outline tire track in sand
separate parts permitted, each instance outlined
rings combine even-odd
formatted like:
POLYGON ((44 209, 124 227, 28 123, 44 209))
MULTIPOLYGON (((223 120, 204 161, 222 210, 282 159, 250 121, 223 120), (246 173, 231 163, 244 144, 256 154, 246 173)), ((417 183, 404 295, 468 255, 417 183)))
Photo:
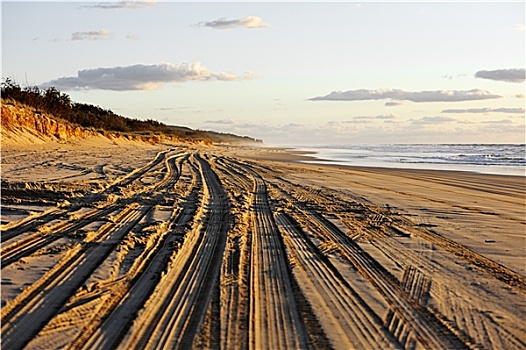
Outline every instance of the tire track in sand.
MULTIPOLYGON (((91 321, 87 324, 79 335, 67 348, 72 349, 113 348, 117 345, 133 320, 135 314, 147 299, 160 278, 161 272, 166 269, 170 257, 183 238, 184 226, 192 219, 195 208, 194 203, 198 188, 196 187, 186 196, 184 209, 176 207, 167 221, 163 223, 163 234, 135 260, 134 266, 123 280, 111 289, 112 297, 107 299, 99 310, 97 315, 92 315, 91 321)), ((155 188, 171 188, 176 184, 182 172, 182 164, 188 157, 175 154, 165 160, 168 171, 163 180, 155 188)))
MULTIPOLYGON (((222 157, 213 159, 213 164, 230 197, 233 226, 229 232, 221 269, 221 282, 219 294, 220 306, 219 314, 221 327, 218 348, 227 349, 232 346, 242 349, 248 349, 249 309, 250 296, 249 292, 250 278, 250 250, 251 244, 250 211, 251 199, 249 195, 253 188, 253 181, 251 175, 241 171, 235 164, 222 157)), ((213 348, 213 344, 209 344, 208 348, 213 348)))
POLYGON ((325 332, 332 335, 331 339, 339 341, 336 348, 357 349, 370 349, 374 348, 389 349, 401 348, 401 346, 397 341, 384 327, 382 321, 366 303, 352 288, 338 272, 332 264, 306 236, 299 224, 286 214, 279 211, 276 215, 276 220, 285 238, 285 243, 292 253, 297 264, 306 278, 304 280, 314 292, 317 305, 323 305, 323 312, 329 315, 330 320, 325 319, 321 322, 325 323, 325 332))
MULTIPOLYGON (((387 303, 401 321, 397 327, 406 327, 408 332, 394 332, 398 335, 397 339, 405 346, 411 346, 415 341, 423 346, 440 349, 458 349, 467 348, 467 345, 454 334, 433 315, 423 308, 408 295, 389 272, 331 222, 317 212, 276 186, 282 197, 293 204, 293 216, 303 225, 310 226, 320 234, 330 241, 336 244, 342 256, 354 266, 362 276, 372 284, 384 298, 387 303)), ((300 195, 310 196, 310 191, 300 191, 300 195)))
POLYGON ((111 226, 107 232, 103 229, 96 242, 88 245, 86 249, 81 248, 73 251, 68 255, 37 283, 29 288, 2 309, 2 346, 11 350, 22 349, 40 331, 102 262, 118 243, 139 221, 151 208, 151 206, 138 206, 134 208, 128 207, 121 214, 117 223, 111 226))
POLYGON ((250 317, 251 321, 249 333, 249 349, 302 349, 309 348, 309 338, 298 308, 291 283, 292 278, 282 242, 280 240, 278 228, 274 220, 268 199, 267 188, 263 179, 255 175, 254 195, 252 204, 253 212, 253 227, 254 231, 252 242, 251 298, 250 317))
POLYGON ((32 229, 35 229, 54 220, 61 218, 78 209, 100 199, 102 194, 112 192, 131 183, 149 171, 167 157, 166 154, 173 150, 164 150, 159 152, 153 159, 143 166, 115 180, 111 183, 106 185, 102 190, 92 195, 86 196, 82 200, 82 204, 73 205, 65 209, 58 207, 52 208, 38 215, 29 217, 12 224, 7 228, 2 230, 0 236, 0 242, 2 243, 32 229))
MULTIPOLYGON (((39 231, 24 238, 16 241, 5 247, 1 250, 2 262, 2 269, 27 256, 65 236, 93 222, 106 217, 113 212, 124 207, 124 203, 111 203, 77 216, 74 220, 70 217, 68 221, 64 221, 50 227, 43 226, 43 224, 52 220, 58 219, 82 207, 78 205, 68 208, 64 213, 51 215, 51 212, 44 221, 42 217, 36 218, 27 225, 20 226, 16 231, 16 235, 23 233, 34 227, 39 227, 39 231)), ((173 155, 165 159, 166 152, 159 152, 153 161, 149 162, 148 164, 115 183, 112 187, 119 186, 132 181, 143 175, 164 159, 167 170, 165 177, 158 183, 150 186, 146 186, 130 199, 125 200, 120 202, 128 203, 140 201, 140 197, 149 192, 158 191, 164 188, 171 186, 177 182, 177 175, 178 171, 174 160, 185 155, 181 154, 173 155)), ((99 198, 95 196, 87 203, 82 206, 87 206, 99 198)), ((7 236, 14 233, 10 231, 6 233, 7 236)))
POLYGON ((179 252, 175 257, 170 268, 157 287, 149 300, 119 347, 125 349, 190 349, 194 339, 200 327, 210 302, 213 287, 218 282, 219 270, 226 240, 226 233, 229 227, 229 203, 225 192, 219 180, 206 161, 196 153, 193 158, 197 164, 204 184, 202 184, 203 192, 202 206, 195 221, 197 225, 188 236, 179 252))

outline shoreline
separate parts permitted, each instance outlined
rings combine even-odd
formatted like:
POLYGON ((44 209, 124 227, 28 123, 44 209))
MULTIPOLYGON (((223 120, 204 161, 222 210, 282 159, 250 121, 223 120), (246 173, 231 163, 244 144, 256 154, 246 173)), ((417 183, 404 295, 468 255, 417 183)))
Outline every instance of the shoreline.
MULTIPOLYGON (((461 163, 421 162, 394 162, 375 160, 368 161, 363 159, 355 160, 351 159, 347 160, 335 159, 331 159, 331 157, 323 157, 323 154, 318 150, 324 150, 324 148, 313 148, 313 150, 306 148, 282 147, 281 149, 290 151, 294 155, 306 155, 305 163, 349 166, 353 167, 368 168, 402 169, 413 170, 428 170, 462 172, 485 174, 526 177, 526 166, 512 165, 461 163)), ((348 150, 344 148, 337 150, 348 150)))
POLYGON ((299 149, 283 147, 260 147, 255 149, 256 155, 246 157, 257 160, 272 160, 282 162, 295 162, 301 164, 317 166, 342 167, 365 171, 373 171, 376 169, 383 171, 398 171, 412 173, 418 173, 433 172, 457 174, 467 174, 487 176, 510 177, 526 181, 526 173, 523 175, 504 173, 499 173, 481 172, 472 170, 452 169, 436 169, 422 168, 400 167, 395 165, 391 166, 373 165, 364 165, 350 164, 336 160, 322 159, 312 156, 317 153, 313 151, 304 151, 299 149), (266 150, 269 152, 263 152, 260 150, 266 150))

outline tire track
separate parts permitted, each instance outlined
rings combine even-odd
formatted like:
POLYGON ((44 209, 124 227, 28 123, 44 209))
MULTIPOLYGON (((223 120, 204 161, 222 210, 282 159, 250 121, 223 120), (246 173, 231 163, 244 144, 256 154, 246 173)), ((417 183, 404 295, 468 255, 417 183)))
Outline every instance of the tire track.
POLYGON ((300 297, 298 287, 293 286, 294 278, 287 258, 286 249, 273 216, 273 211, 270 205, 265 181, 258 175, 253 166, 233 159, 222 160, 227 172, 252 193, 251 204, 251 231, 250 274, 249 278, 250 294, 250 311, 249 338, 248 348, 289 349, 309 349, 323 341, 323 346, 327 348, 327 341, 323 334, 309 334, 301 312, 306 312, 310 315, 307 305, 300 307, 300 297))
POLYGON ((325 331, 332 333, 332 339, 338 339, 339 345, 349 349, 370 349, 374 348, 389 349, 399 348, 402 346, 385 330, 381 319, 352 288, 338 272, 336 268, 323 256, 319 250, 306 236, 301 227, 291 217, 279 211, 276 215, 276 220, 285 237, 285 241, 293 255, 297 264, 303 272, 311 288, 315 290, 316 304, 323 305, 324 312, 329 313, 331 321, 323 320, 327 325, 325 331))
MULTIPOLYGON (((23 239, 17 241, 5 247, 1 250, 2 262, 2 269, 26 256, 31 254, 65 236, 72 233, 81 228, 108 216, 113 212, 122 208, 125 204, 109 204, 104 208, 100 208, 94 209, 73 220, 64 221, 55 225, 50 228, 42 229, 46 226, 39 225, 44 232, 37 232, 23 239), (47 231, 51 233, 44 233, 47 231)), ((177 154, 165 159, 165 164, 167 172, 163 180, 156 184, 145 187, 132 198, 119 202, 130 203, 140 201, 139 197, 143 196, 148 193, 155 193, 167 187, 173 186, 178 181, 178 168, 174 161, 183 155, 177 154)), ((154 162, 150 162, 148 166, 135 174, 141 176, 163 159, 166 153, 160 152, 154 162)), ((63 217, 65 213, 57 214, 54 219, 63 217)), ((66 213, 71 213, 73 209, 69 209, 66 213)), ((126 179, 130 182, 133 176, 126 179)), ((22 234, 25 231, 21 231, 16 234, 22 234)), ((80 209, 80 206, 74 209, 80 209)))
POLYGON ((200 216, 204 215, 204 222, 188 234, 188 238, 174 260, 173 264, 152 295, 152 299, 145 305, 145 309, 121 344, 120 348, 150 349, 155 348, 166 349, 181 348, 185 349, 191 347, 209 305, 213 287, 218 281, 220 265, 226 240, 226 233, 229 228, 229 203, 221 183, 211 169, 209 164, 196 153, 193 157, 198 165, 203 183, 203 204, 200 216))
POLYGON ((45 325, 67 301, 115 247, 118 243, 152 207, 140 207, 133 209, 129 207, 122 212, 117 223, 101 232, 96 242, 91 243, 84 249, 79 249, 70 256, 63 259, 56 269, 52 270, 42 278, 40 283, 23 294, 16 300, 2 308, 2 346, 11 349, 22 349, 45 325))
POLYGON ((48 210, 35 217, 33 216, 28 217, 14 224, 8 228, 1 231, 0 236, 0 242, 3 243, 23 233, 36 228, 45 224, 52 221, 62 217, 71 211, 71 209, 68 210, 56 207, 48 210))
POLYGON ((78 199, 84 203, 70 206, 66 209, 57 208, 53 208, 39 215, 24 219, 1 231, 0 238, 0 242, 4 242, 32 229, 36 229, 54 220, 63 218, 70 213, 81 208, 83 206, 89 206, 89 203, 92 203, 100 199, 102 194, 113 192, 119 187, 123 187, 129 184, 143 175, 165 159, 167 153, 168 153, 174 150, 165 150, 158 152, 154 159, 153 159, 142 167, 138 168, 126 175, 117 179, 100 191, 90 195, 83 199, 78 199))
POLYGON ((429 293, 436 299, 436 306, 446 321, 470 338, 474 348, 522 349, 526 348, 526 342, 524 330, 524 326, 521 322, 520 318, 511 318, 504 323, 500 318, 497 307, 496 309, 486 307, 482 310, 471 304, 464 295, 460 295, 446 285, 436 283, 432 283, 429 293), (511 322, 513 327, 509 327, 511 322))
MULTIPOLYGON (((11 345, 15 348, 28 342, 47 323, 83 282, 105 259, 121 240, 139 221, 152 207, 154 203, 141 206, 134 201, 129 204, 114 218, 112 222, 102 227, 94 237, 87 237, 86 243, 77 244, 77 248, 69 252, 56 266, 33 285, 27 288, 17 297, 8 303, 2 310, 2 331, 8 338, 3 342, 11 345), (25 313, 32 308, 31 315, 42 322, 35 322, 28 326, 25 313), (22 327, 14 326, 21 323, 26 327, 26 338, 18 336, 16 332, 22 327), (69 280, 67 287, 62 280, 69 280), (46 303, 52 306, 43 309, 46 303)), ((124 205, 113 204, 101 210, 93 210, 84 215, 80 220, 58 224, 62 230, 51 235, 38 234, 31 236, 20 244, 13 244, 14 248, 7 247, 2 253, 7 256, 6 260, 8 264, 19 259, 79 228, 108 215, 124 205)), ((152 187, 155 191, 174 184, 180 175, 174 160, 179 156, 175 155, 165 160, 167 173, 163 180, 152 187)), ((154 165, 160 161, 158 156, 155 160, 154 165)), ((146 191, 152 192, 149 187, 146 191)))
MULTIPOLYGON (((404 218, 398 216, 384 223, 384 228, 393 232, 399 235, 409 236, 414 235, 419 237, 449 252, 473 265, 483 269, 497 279, 511 286, 519 288, 522 292, 526 291, 526 278, 500 264, 482 255, 471 250, 465 246, 424 227, 415 228, 411 222, 404 218)), ((339 195, 334 194, 334 198, 330 201, 327 197, 318 196, 307 190, 284 179, 280 179, 281 180, 276 186, 281 190, 289 193, 293 193, 296 201, 315 207, 322 207, 329 212, 336 213, 345 220, 344 214, 349 211, 347 208, 353 208, 357 203, 349 200, 339 195)), ((378 215, 381 217, 385 216, 381 213, 386 211, 372 205, 366 205, 360 204, 358 212, 360 222, 366 218, 374 224, 374 216, 378 215)), ((349 228, 365 226, 356 220, 350 220, 349 228)), ((373 234, 378 234, 380 230, 367 230, 373 234)))
MULTIPOLYGON (((400 284, 406 293, 410 297, 428 313, 433 314, 435 318, 468 346, 480 346, 487 347, 490 343, 480 343, 480 338, 476 335, 485 332, 482 327, 472 328, 457 322, 458 318, 448 312, 440 313, 432 306, 427 306, 427 300, 433 283, 429 277, 438 274, 445 277, 451 287, 464 289, 467 294, 461 298, 464 309, 477 310, 468 300, 474 300, 481 299, 479 295, 474 293, 464 281, 459 281, 459 270, 448 270, 444 265, 426 256, 419 255, 402 244, 396 237, 416 237, 423 240, 427 246, 432 247, 434 254, 447 254, 440 258, 450 260, 449 253, 453 253, 476 266, 480 267, 484 273, 488 272, 501 281, 520 288, 520 278, 515 279, 516 274, 482 256, 471 252, 464 252, 468 249, 454 242, 449 245, 448 240, 438 236, 429 238, 429 230, 414 227, 405 220, 391 216, 385 212, 380 212, 378 207, 366 206, 361 209, 357 206, 354 210, 361 215, 347 215, 348 211, 342 211, 338 215, 347 228, 353 232, 360 232, 364 238, 398 266, 405 269, 400 284), (436 250, 441 247, 447 248, 442 250, 436 250)), ((493 334, 493 342, 508 342, 506 348, 520 348, 517 344, 525 344, 513 332, 517 332, 520 328, 509 326, 515 324, 512 320, 506 327, 498 322, 491 322, 491 316, 483 311, 475 318, 488 325, 489 332, 493 334)), ((387 317, 386 322, 390 330, 400 339, 406 339, 409 333, 407 328, 400 327, 401 322, 398 316, 390 312, 387 317)), ((294 192, 299 198, 308 202, 327 203, 325 199, 318 196, 312 196, 317 192, 298 189, 294 192)), ((514 313, 510 310, 503 311, 501 301, 489 295, 486 299, 488 303, 493 305, 493 312, 514 313)), ((443 304, 440 295, 434 295, 434 304, 443 304)), ((337 199, 342 205, 348 206, 344 199, 337 199)), ((331 212, 338 212, 337 208, 331 208, 331 212)), ((474 322, 469 325, 475 327, 474 322)), ((521 323, 517 318, 516 322, 521 323)))
POLYGON ((221 302, 220 315, 221 319, 220 348, 227 349, 233 345, 238 348, 247 349, 248 345, 249 314, 250 256, 251 238, 252 234, 249 222, 250 218, 250 199, 247 195, 252 191, 253 183, 251 175, 244 172, 231 162, 222 157, 215 158, 213 163, 218 171, 221 181, 228 187, 234 220, 234 226, 229 234, 221 271, 221 279, 220 298, 221 302))
POLYGON ((404 345, 416 341, 424 346, 435 348, 453 348, 457 349, 466 348, 466 344, 460 340, 432 314, 422 308, 405 293, 394 277, 356 244, 344 233, 329 221, 313 210, 298 202, 285 193, 281 192, 283 197, 294 202, 296 209, 294 215, 299 222, 307 220, 313 227, 317 228, 318 233, 337 245, 341 253, 358 271, 364 277, 377 289, 397 315, 403 322, 403 326, 410 328, 411 337, 407 338, 399 337, 398 340, 404 345))
MULTIPOLYGON (((370 244, 404 270, 400 283, 405 292, 420 305, 425 308, 452 331, 456 335, 472 346, 485 348, 494 343, 506 343, 508 338, 516 338, 503 347, 509 349, 521 347, 516 344, 526 346, 525 342, 516 336, 508 335, 511 331, 520 331, 516 325, 520 324, 520 318, 512 317, 513 311, 498 299, 488 290, 480 285, 475 291, 466 279, 458 278, 461 273, 456 265, 444 264, 444 260, 454 261, 447 250, 440 251, 436 248, 442 246, 434 241, 429 241, 421 239, 419 234, 406 227, 402 228, 399 223, 393 226, 391 219, 385 218, 385 225, 378 226, 373 229, 366 228, 362 230, 364 237, 370 244), (485 328, 473 323, 458 322, 462 319, 473 319, 473 316, 459 317, 463 312, 453 313, 442 305, 456 305, 461 303, 463 306, 450 306, 456 310, 469 310, 474 314, 479 309, 476 319, 485 324, 490 324, 488 332, 494 332, 492 342, 480 342, 485 340, 479 334, 486 334, 485 328), (424 247, 431 255, 417 253, 403 245, 397 237, 398 233, 414 239, 423 240, 424 247), (506 326, 499 322, 490 322, 491 315, 481 310, 482 304, 492 304, 492 313, 508 314, 510 319, 506 326), (462 291, 462 297, 457 297, 455 304, 451 304, 449 297, 445 297, 445 293, 436 293, 437 288, 453 289, 462 291), (437 282, 432 280, 431 276, 442 276, 449 286, 436 286, 437 282), (479 306, 475 306, 471 300, 476 300, 479 306), (431 296, 432 305, 428 305, 428 300, 431 296)), ((354 230, 361 225, 359 221, 347 218, 342 220, 349 229, 354 230)), ((392 330, 396 330, 397 317, 389 314, 386 322, 392 330)), ((488 269, 473 272, 485 274, 488 269)))
POLYGON ((251 300, 251 321, 249 333, 249 349, 304 349, 309 347, 309 340, 303 320, 299 314, 291 283, 291 276, 283 245, 280 241, 279 233, 269 204, 266 183, 258 176, 254 176, 254 195, 252 204, 253 212, 253 224, 254 230, 252 243, 251 300))
MULTIPOLYGON (((136 312, 145 302, 155 286, 159 281, 161 272, 166 270, 171 256, 184 239, 184 227, 192 218, 196 209, 194 203, 197 196, 197 188, 195 188, 186 196, 184 209, 174 208, 170 219, 163 223, 164 231, 135 261, 134 265, 127 274, 124 281, 110 290, 112 297, 107 299, 99 310, 98 315, 92 317, 91 321, 84 328, 77 339, 67 346, 71 349, 114 348, 122 338, 132 321, 136 312)), ((175 155, 166 159, 166 164, 168 171, 162 182, 154 187, 163 187, 170 188, 177 182, 182 171, 182 163, 187 160, 186 156, 175 155)))
POLYGON ((85 214, 80 218, 74 221, 66 221, 58 224, 47 230, 53 233, 37 232, 25 238, 11 244, 1 250, 2 262, 2 269, 17 261, 31 254, 65 236, 91 223, 106 217, 113 212, 120 209, 124 205, 112 204, 105 208, 93 210, 85 214))
POLYGON ((166 154, 174 150, 164 150, 159 152, 158 152, 156 156, 152 160, 142 167, 134 170, 124 176, 117 179, 110 184, 109 184, 100 192, 111 192, 115 191, 119 187, 123 187, 131 183, 137 179, 142 176, 153 168, 166 158, 166 154))

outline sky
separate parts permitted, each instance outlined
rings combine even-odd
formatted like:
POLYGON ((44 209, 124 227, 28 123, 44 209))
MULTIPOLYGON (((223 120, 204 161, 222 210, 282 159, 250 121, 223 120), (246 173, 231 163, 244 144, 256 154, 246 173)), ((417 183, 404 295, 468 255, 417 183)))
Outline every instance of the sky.
POLYGON ((101 106, 127 117, 158 120, 166 124, 231 133, 262 139, 266 145, 292 146, 352 144, 427 143, 525 143, 525 2, 515 2, 166 2, 150 0, 109 2, 34 2, 2 1, 2 78, 12 78, 21 85, 53 86, 71 96, 72 100, 101 106))

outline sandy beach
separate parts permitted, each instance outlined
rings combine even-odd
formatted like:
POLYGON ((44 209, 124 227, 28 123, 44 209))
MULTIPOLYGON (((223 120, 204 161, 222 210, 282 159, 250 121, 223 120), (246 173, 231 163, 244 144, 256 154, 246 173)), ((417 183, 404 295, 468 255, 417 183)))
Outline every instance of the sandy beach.
POLYGON ((1 321, 2 346, 7 349, 395 349, 524 349, 526 345, 525 186, 525 178, 460 172, 350 167, 301 163, 310 155, 279 149, 221 145, 157 144, 96 136, 65 143, 2 142, 1 321))

